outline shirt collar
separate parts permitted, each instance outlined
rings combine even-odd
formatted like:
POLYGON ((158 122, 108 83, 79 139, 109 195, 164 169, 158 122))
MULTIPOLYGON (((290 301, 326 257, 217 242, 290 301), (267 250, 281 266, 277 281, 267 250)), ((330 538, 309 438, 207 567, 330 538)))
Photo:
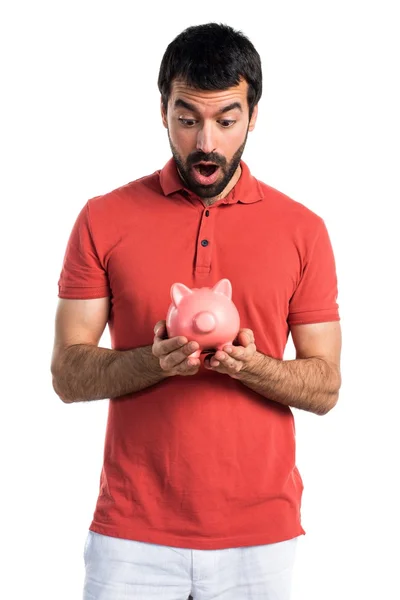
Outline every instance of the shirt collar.
MULTIPOLYGON (((263 199, 263 193, 260 185, 257 179, 251 175, 249 168, 243 161, 240 161, 241 171, 241 175, 239 179, 228 195, 223 199, 215 204, 233 204, 239 202, 248 204, 256 202, 263 199)), ((164 194, 167 196, 178 191, 186 190, 190 195, 194 195, 191 191, 186 189, 184 184, 178 173, 173 156, 160 172, 160 184, 164 194)))

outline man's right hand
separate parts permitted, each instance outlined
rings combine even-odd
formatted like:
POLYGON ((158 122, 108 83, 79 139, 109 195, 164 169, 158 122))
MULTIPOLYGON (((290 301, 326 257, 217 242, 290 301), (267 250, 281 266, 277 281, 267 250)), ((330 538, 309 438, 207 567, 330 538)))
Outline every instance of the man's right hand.
POLYGON ((198 372, 201 362, 199 358, 189 357, 189 355, 199 349, 199 344, 193 341, 189 343, 187 338, 183 336, 168 338, 166 326, 166 320, 157 322, 154 328, 155 335, 152 350, 152 354, 159 359, 160 367, 167 376, 181 375, 182 376, 193 375, 198 372))

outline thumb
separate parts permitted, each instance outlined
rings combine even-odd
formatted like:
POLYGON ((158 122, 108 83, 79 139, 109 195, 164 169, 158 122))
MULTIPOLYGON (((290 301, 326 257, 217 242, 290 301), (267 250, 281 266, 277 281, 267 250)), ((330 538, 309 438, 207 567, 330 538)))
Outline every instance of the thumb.
POLYGON ((166 321, 164 320, 161 321, 158 321, 154 327, 154 332, 156 336, 161 337, 164 329, 166 334, 166 321))
POLYGON ((242 345, 246 347, 250 344, 252 343, 253 339, 252 333, 250 330, 244 329, 240 332, 240 336, 242 344, 242 345))

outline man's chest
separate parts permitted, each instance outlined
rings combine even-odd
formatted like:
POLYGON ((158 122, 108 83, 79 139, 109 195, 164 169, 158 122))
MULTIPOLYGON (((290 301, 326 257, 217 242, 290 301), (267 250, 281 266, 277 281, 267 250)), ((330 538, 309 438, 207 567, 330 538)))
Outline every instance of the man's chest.
POLYGON ((223 209, 208 216, 194 212, 188 214, 186 219, 175 222, 172 214, 168 219, 154 219, 151 227, 138 227, 124 232, 108 254, 107 270, 112 292, 112 309, 116 317, 120 314, 140 315, 141 322, 145 321, 147 325, 165 317, 171 300, 170 290, 173 283, 180 282, 190 287, 212 286, 222 278, 228 278, 232 284, 234 302, 247 321, 279 314, 280 320, 285 321, 290 299, 301 276, 301 263, 298 250, 289 233, 273 223, 261 223, 250 215, 249 206, 235 213, 223 209))

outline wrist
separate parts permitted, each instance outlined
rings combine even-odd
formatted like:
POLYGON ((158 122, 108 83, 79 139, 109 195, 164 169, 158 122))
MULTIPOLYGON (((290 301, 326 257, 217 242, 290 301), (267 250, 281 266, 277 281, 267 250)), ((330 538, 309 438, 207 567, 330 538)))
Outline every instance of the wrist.
POLYGON ((132 350, 133 356, 134 368, 138 376, 140 374, 142 378, 155 383, 164 379, 169 376, 166 372, 162 370, 159 360, 152 352, 152 345, 141 347, 132 350))
POLYGON ((236 378, 239 379, 245 379, 254 376, 258 376, 263 370, 263 366, 265 357, 266 356, 256 350, 252 358, 249 362, 244 363, 242 369, 237 373, 236 378))

